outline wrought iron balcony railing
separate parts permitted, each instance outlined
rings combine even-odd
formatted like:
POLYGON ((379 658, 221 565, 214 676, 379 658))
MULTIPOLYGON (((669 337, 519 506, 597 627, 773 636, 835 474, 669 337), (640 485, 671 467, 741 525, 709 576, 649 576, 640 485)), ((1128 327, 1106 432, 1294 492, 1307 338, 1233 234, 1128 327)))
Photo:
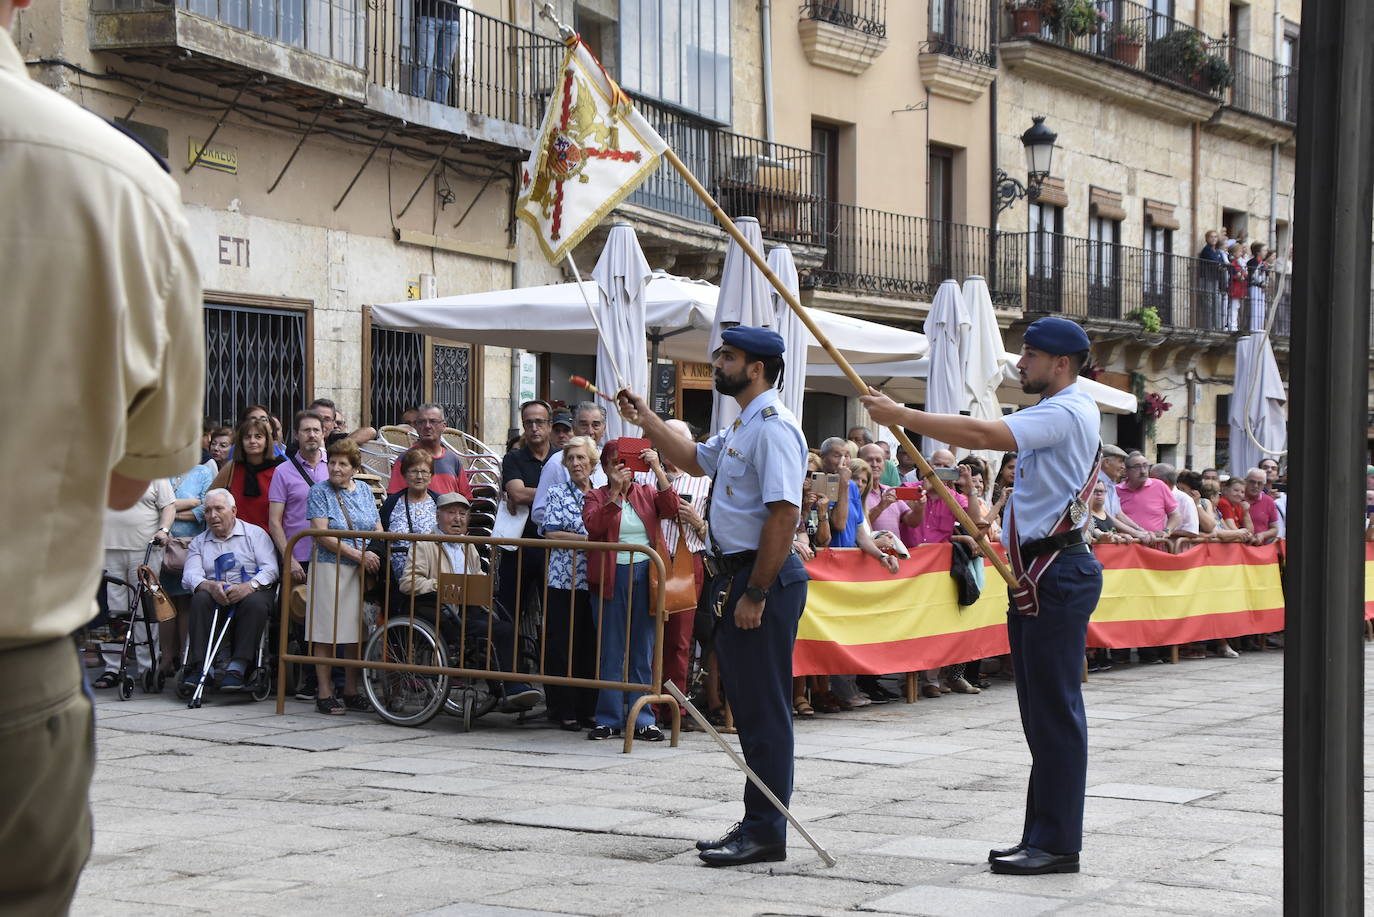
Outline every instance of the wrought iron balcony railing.
MULTIPOLYGON (((1058 45, 1088 55, 1111 61, 1180 86, 1220 98, 1234 80, 1234 71, 1225 47, 1182 21, 1162 14, 1131 0, 1094 0, 1091 15, 1045 19, 1043 5, 1035 4, 1008 11, 1003 24, 1002 40, 1030 38, 1058 45)), ((1060 4, 1053 8, 1062 9, 1069 5, 1060 4)))
POLYGON ((935 220, 836 203, 826 203, 820 206, 826 255, 821 267, 809 270, 802 283, 809 288, 929 300, 945 279, 961 280, 972 274, 982 274, 988 281, 995 304, 1012 305, 1018 301, 1014 286, 1010 292, 999 285, 993 229, 935 220))
POLYGON ((462 7, 452 0, 398 0, 380 7, 386 14, 373 13, 370 27, 376 81, 385 88, 526 127, 538 128, 545 105, 556 84, 558 67, 564 48, 558 41, 493 17, 462 7))
MULTIPOLYGON (((775 241, 814 245, 822 244, 815 179, 822 173, 822 154, 727 131, 718 125, 653 101, 636 97, 635 105, 730 215, 758 217, 764 237, 775 241)), ((628 198, 627 202, 694 222, 716 225, 710 212, 676 171, 666 165, 659 168, 628 198)))
POLYGON ((885 16, 886 0, 806 0, 801 7, 801 18, 818 20, 869 34, 881 38, 886 37, 886 25, 885 16))
POLYGON ((1234 108, 1275 120, 1296 123, 1297 74, 1295 69, 1231 45, 1226 46, 1234 77, 1227 101, 1234 108))
POLYGON ((929 38, 921 50, 990 67, 996 67, 994 0, 929 0, 928 15, 929 38))
MULTIPOLYGON (((1247 329, 1252 310, 1248 299, 1235 306, 1227 296, 1227 272, 1222 265, 1186 256, 1046 232, 1004 233, 998 238, 998 262, 1018 280, 1026 313, 1058 313, 1081 319, 1132 320, 1143 309, 1153 307, 1164 327, 1229 332, 1247 329)), ((1286 300, 1273 306, 1282 310, 1274 329, 1275 335, 1286 336, 1291 325, 1286 300)))

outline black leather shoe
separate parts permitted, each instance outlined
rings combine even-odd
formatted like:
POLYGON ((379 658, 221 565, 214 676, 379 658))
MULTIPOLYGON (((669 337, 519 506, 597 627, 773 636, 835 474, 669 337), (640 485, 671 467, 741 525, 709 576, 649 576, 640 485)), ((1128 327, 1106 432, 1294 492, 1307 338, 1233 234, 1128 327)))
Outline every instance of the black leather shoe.
POLYGON ((1032 847, 1025 847, 1020 851, 1007 857, 991 860, 991 871, 996 874, 1017 875, 1035 875, 1053 873, 1079 873, 1079 853, 1055 854, 1032 847))
POLYGON ((717 840, 705 840, 697 841, 695 845, 698 851, 715 850, 724 846, 738 837, 742 826, 738 821, 722 837, 717 840))
POLYGON ((988 862, 991 863, 996 860, 1006 858, 1022 851, 1026 846, 1023 842, 1008 848, 993 849, 989 851, 988 862))
POLYGON ((705 865, 712 867, 736 866, 759 862, 778 862, 786 860, 786 852, 785 843, 779 842, 764 844, 742 835, 717 848, 700 852, 699 857, 705 865))

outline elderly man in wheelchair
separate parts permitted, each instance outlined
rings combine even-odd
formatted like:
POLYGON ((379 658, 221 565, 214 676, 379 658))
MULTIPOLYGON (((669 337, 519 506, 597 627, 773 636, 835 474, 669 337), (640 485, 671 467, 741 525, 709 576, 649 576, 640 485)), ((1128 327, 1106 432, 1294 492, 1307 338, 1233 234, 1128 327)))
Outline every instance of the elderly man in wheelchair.
MULTIPOLYGON (((402 599, 393 616, 408 619, 414 606, 414 619, 433 626, 439 607, 438 624, 449 665, 509 672, 515 672, 516 636, 511 618, 493 597, 490 577, 474 545, 450 542, 414 541, 397 585, 402 599)), ((469 499, 457 491, 439 496, 436 501, 436 534, 467 535, 470 507, 469 499)), ((525 682, 493 682, 496 691, 501 693, 500 710, 517 713, 531 710, 541 699, 540 693, 525 682)))
POLYGON ((274 588, 280 572, 275 547, 267 531, 256 525, 238 520, 235 498, 227 489, 213 489, 202 499, 207 529, 190 542, 182 579, 183 586, 192 593, 186 665, 182 673, 181 690, 195 690, 216 663, 214 650, 222 644, 232 623, 233 635, 229 642, 228 661, 216 684, 222 692, 243 690, 249 667, 260 666, 260 648, 273 603, 274 588), (223 614, 222 629, 216 631, 216 622, 223 614))

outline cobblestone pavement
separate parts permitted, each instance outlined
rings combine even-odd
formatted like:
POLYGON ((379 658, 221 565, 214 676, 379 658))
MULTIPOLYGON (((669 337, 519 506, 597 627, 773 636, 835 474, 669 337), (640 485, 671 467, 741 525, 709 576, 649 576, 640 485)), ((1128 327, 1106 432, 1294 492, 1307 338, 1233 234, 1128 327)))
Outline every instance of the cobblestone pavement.
POLYGON ((1028 762, 1010 682, 998 680, 982 694, 886 705, 798 722, 795 812, 839 861, 828 870, 793 831, 787 862, 715 871, 698 865, 691 840, 718 835, 739 817, 742 777, 705 734, 684 734, 680 748, 640 743, 629 757, 618 746, 492 713, 466 735, 446 716, 419 730, 388 726, 371 715, 320 716, 308 704, 287 700, 287 716, 274 716, 272 704, 222 697, 191 711, 169 693, 119 702, 103 691, 97 712, 99 761, 94 786, 95 854, 83 877, 74 913, 82 915, 465 915, 491 917, 548 914, 732 917, 740 915, 865 913, 970 917, 1054 914, 1111 917, 1278 914, 1281 883, 1282 652, 1159 666, 1128 666, 1094 676, 1086 688, 1091 750, 1083 868, 1077 876, 999 877, 987 872, 986 850, 1018 840, 1028 762))

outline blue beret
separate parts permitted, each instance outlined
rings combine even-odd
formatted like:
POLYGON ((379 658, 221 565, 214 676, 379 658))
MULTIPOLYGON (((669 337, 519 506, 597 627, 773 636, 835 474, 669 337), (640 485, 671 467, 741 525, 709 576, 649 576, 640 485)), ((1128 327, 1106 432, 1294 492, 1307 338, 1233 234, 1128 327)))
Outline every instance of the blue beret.
POLYGON ((785 350, 785 342, 782 336, 770 328, 741 325, 736 325, 722 331, 722 343, 757 356, 773 356, 782 355, 785 350))
POLYGON ((1023 338, 1025 345, 1055 355, 1063 355, 1075 353, 1090 349, 1090 342, 1088 336, 1078 324, 1067 319, 1053 316, 1039 318, 1028 326, 1023 338))

